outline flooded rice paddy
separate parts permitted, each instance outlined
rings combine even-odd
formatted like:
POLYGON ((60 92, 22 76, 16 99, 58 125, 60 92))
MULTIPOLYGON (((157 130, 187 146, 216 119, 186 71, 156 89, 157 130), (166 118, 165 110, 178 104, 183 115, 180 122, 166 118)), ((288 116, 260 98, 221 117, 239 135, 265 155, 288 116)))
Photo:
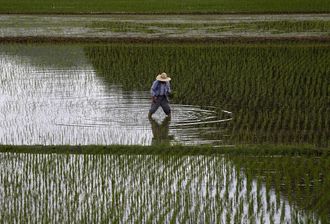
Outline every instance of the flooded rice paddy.
POLYGON ((162 144, 206 144, 227 145, 253 143, 300 144, 312 144, 323 147, 329 146, 330 122, 328 98, 329 94, 328 81, 330 74, 330 48, 328 44, 290 43, 242 44, 68 44, 1 44, 0 49, 0 86, 0 144, 36 144, 51 145, 74 144, 137 144, 141 145, 162 144), (156 75, 164 70, 173 78, 171 82, 173 91, 171 102, 173 113, 172 120, 166 119, 160 109, 151 121, 146 118, 150 104, 149 89, 156 75))
POLYGON ((326 223, 329 218, 328 204, 329 200, 329 174, 324 168, 329 165, 329 159, 319 158, 292 157, 283 159, 246 157, 234 158, 219 156, 203 156, 109 155, 30 154, 0 153, 0 195, 0 221, 43 223, 99 223, 104 222, 109 223, 326 223))
MULTIPOLYGON (((0 53, 1 74, 0 83, 0 144, 23 145, 62 145, 66 144, 75 145, 100 144, 104 145, 113 144, 145 145, 158 144, 222 144, 226 138, 226 128, 219 128, 219 124, 231 122, 231 112, 223 111, 220 115, 210 108, 202 108, 197 106, 178 104, 172 104, 173 115, 171 119, 165 118, 160 108, 153 119, 148 119, 147 115, 150 105, 150 94, 148 88, 143 91, 131 91, 123 90, 120 85, 106 82, 104 78, 96 74, 95 68, 86 57, 82 47, 76 46, 40 46, 36 45, 30 46, 18 45, 10 46, 2 45, 0 53), (214 132, 222 133, 223 137, 215 139, 202 137, 206 135, 214 132)), ((131 82, 139 82, 139 76, 131 82)), ((156 72, 149 74, 154 77, 156 72)))
MULTIPOLYGON (((233 112, 233 119, 227 126, 231 144, 261 143, 284 144, 312 144, 320 146, 329 146, 330 132, 329 90, 328 86, 330 74, 330 44, 290 43, 237 44, 151 44, 141 45, 137 44, 125 45, 114 44, 110 45, 90 45, 83 48, 87 56, 96 69, 98 75, 111 83, 120 83, 125 90, 144 90, 150 88, 149 84, 154 78, 149 75, 155 71, 168 71, 172 78, 173 93, 173 102, 190 105, 213 106, 215 111, 221 114, 223 109, 233 112), (140 81, 130 82, 138 76, 140 81)), ((222 135, 218 133, 212 133, 210 137, 223 139, 222 135)))
MULTIPOLYGON (((236 45, 179 45, 61 44, 0 44, 0 145, 70 145, 111 144, 134 145, 209 144, 222 145, 248 143, 305 143, 325 146, 329 145, 329 109, 328 105, 329 45, 292 44, 236 45), (149 88, 157 73, 165 70, 172 76, 173 92, 172 100, 173 116, 168 120, 160 110, 150 121, 147 116, 150 103, 149 88)), ((328 157, 299 157, 175 155, 85 154, 53 154, 15 153, 0 153, 0 222, 21 223, 264 223, 329 223, 330 182, 328 157)))

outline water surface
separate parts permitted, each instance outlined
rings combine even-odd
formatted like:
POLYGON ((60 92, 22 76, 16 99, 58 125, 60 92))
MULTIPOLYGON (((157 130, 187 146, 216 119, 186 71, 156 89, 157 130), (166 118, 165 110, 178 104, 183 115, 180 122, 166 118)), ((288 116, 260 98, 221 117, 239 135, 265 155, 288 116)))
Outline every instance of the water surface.
POLYGON ((226 129, 214 124, 227 123, 231 120, 231 113, 225 112, 221 115, 209 108, 205 108, 189 105, 172 104, 173 115, 171 120, 166 119, 160 108, 151 120, 146 117, 151 103, 149 90, 141 91, 125 91, 118 85, 106 82, 102 77, 96 75, 95 69, 86 58, 82 46, 72 45, 1 45, 0 62, 1 66, 0 71, 1 75, 0 82, 0 144, 27 145, 41 144, 45 145, 82 144, 122 144, 129 145, 174 144, 178 143, 189 144, 224 144, 226 129), (201 136, 215 132, 223 133, 223 138, 212 139, 201 136))

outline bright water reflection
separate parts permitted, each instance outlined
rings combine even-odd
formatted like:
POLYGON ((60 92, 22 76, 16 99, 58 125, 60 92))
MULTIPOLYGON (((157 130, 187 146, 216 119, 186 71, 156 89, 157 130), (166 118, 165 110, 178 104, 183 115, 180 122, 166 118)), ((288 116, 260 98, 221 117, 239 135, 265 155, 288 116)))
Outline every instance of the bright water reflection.
POLYGON ((141 155, 88 155, 24 154, 0 153, 0 208, 1 212, 0 221, 35 223, 170 223, 307 223, 320 223, 318 216, 314 213, 305 211, 291 203, 279 193, 267 187, 261 182, 249 178, 229 160, 221 156, 173 156, 141 155))
POLYGON ((103 79, 97 76, 95 70, 85 57, 82 47, 77 45, 27 45, 2 45, 0 53, 0 128, 0 144, 22 144, 26 145, 41 144, 47 145, 78 144, 133 144, 148 145, 155 143, 216 144, 222 144, 226 137, 226 130, 212 123, 224 119, 230 119, 230 115, 225 113, 221 119, 214 111, 186 105, 173 105, 173 117, 171 121, 166 123, 168 130, 163 142, 155 133, 160 132, 155 129, 162 127, 163 114, 159 110, 155 117, 155 121, 148 121, 147 114, 150 104, 149 91, 123 91, 120 86, 107 84, 103 79), (202 137, 214 132, 222 133, 223 139, 213 139, 202 137))

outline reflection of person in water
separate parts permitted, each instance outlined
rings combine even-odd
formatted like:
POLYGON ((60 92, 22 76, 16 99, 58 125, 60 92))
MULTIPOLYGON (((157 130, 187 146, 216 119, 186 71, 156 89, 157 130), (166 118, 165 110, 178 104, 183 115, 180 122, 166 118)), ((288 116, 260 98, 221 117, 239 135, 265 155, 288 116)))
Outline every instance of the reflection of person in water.
POLYGON ((161 124, 159 124, 156 120, 151 117, 149 117, 149 119, 151 126, 153 135, 152 144, 153 145, 160 145, 158 144, 165 145, 163 144, 169 145, 171 140, 173 140, 174 139, 172 135, 169 135, 169 126, 171 119, 170 117, 165 117, 161 124))

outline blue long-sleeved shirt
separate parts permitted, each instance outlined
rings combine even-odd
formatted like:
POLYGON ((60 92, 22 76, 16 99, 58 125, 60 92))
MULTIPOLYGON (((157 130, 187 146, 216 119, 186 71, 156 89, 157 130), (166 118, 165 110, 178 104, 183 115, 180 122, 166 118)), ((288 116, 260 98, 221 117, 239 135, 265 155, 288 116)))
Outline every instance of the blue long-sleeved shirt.
POLYGON ((156 80, 155 80, 152 85, 151 90, 151 92, 150 90, 152 96, 159 96, 163 95, 166 96, 170 94, 171 93, 171 89, 170 84, 169 82, 163 82, 156 80))

